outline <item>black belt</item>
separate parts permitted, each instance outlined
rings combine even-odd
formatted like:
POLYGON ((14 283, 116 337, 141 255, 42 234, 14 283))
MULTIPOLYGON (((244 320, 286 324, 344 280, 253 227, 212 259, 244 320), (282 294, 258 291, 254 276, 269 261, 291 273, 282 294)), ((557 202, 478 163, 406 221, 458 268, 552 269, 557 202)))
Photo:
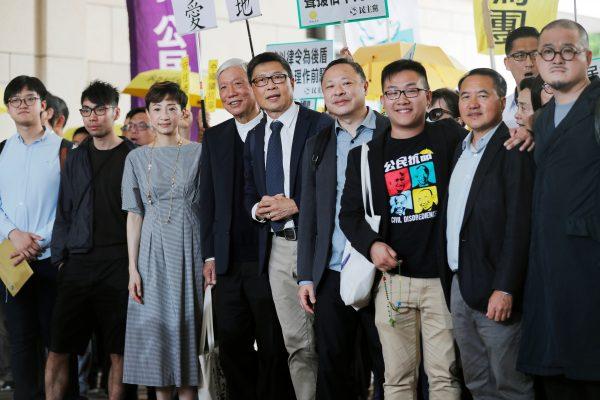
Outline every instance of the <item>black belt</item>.
POLYGON ((284 238, 289 241, 297 241, 297 229, 295 228, 286 228, 284 229, 273 233, 275 236, 284 238))

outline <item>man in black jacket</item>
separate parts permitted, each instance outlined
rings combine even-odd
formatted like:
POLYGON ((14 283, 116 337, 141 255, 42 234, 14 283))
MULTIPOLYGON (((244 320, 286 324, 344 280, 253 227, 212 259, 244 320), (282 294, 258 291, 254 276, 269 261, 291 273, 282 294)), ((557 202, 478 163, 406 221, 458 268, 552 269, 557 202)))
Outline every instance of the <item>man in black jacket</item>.
POLYGON ((330 116, 315 112, 293 102, 294 82, 290 65, 279 54, 266 52, 258 55, 251 60, 248 66, 248 77, 253 86, 254 95, 259 105, 267 115, 248 135, 244 148, 245 188, 245 205, 252 218, 262 223, 259 230, 259 271, 263 272, 267 268, 274 301, 289 356, 288 362, 296 396, 300 400, 314 399, 317 370, 317 361, 311 315, 300 308, 297 299, 298 290, 296 261, 297 251, 298 215, 301 195, 302 170, 301 163, 306 140, 332 123, 330 116))
POLYGON ((234 117, 207 130, 204 136, 200 170, 201 221, 202 253, 205 257, 204 276, 206 285, 214 285, 214 305, 217 337, 220 348, 220 362, 226 378, 229 398, 233 400, 279 400, 293 397, 293 390, 287 365, 287 355, 266 272, 258 269, 258 222, 252 220, 243 207, 244 183, 243 146, 249 131, 259 123, 264 116, 257 106, 246 72, 247 63, 239 59, 231 59, 222 64, 216 73, 220 97, 225 109, 234 117), (257 351, 253 350, 255 340, 257 344, 257 351))
MULTIPOLYGON (((501 144, 509 138, 508 128, 502 120, 502 111, 505 105, 506 82, 496 71, 481 67, 466 74, 459 82, 459 105, 461 118, 472 130, 457 149, 449 185, 447 206, 445 216, 448 265, 453 274, 451 289, 446 284, 446 295, 449 296, 455 337, 459 347, 466 384, 475 400, 491 397, 530 400, 534 397, 532 379, 515 370, 520 332, 522 291, 528 257, 531 201, 533 188, 533 161, 529 154, 517 150, 505 151, 501 144)), ((447 266, 441 275, 446 278, 449 272, 447 266)))
POLYGON ((344 58, 329 63, 322 77, 322 87, 327 109, 337 117, 334 127, 325 129, 307 141, 303 164, 303 177, 298 249, 298 278, 300 286, 298 296, 303 307, 307 312, 315 314, 315 328, 319 360, 317 384, 317 399, 358 399, 364 390, 351 373, 356 357, 355 346, 358 332, 362 330, 369 344, 367 351, 372 361, 375 379, 375 399, 382 399, 384 365, 380 344, 374 321, 374 308, 372 304, 358 311, 344 304, 340 296, 340 274, 342 267, 342 257, 346 240, 340 228, 338 215, 345 178, 347 156, 349 151, 383 134, 389 127, 389 120, 365 105, 368 83, 361 66, 344 58))
POLYGON ((50 351, 46 368, 46 399, 62 399, 68 382, 69 354, 84 352, 94 330, 98 329, 104 342, 104 348, 110 355, 112 365, 109 380, 109 399, 121 399, 124 394, 122 376, 128 289, 128 264, 126 230, 126 214, 121 209, 121 180, 126 156, 135 146, 132 142, 115 136, 114 125, 120 114, 118 104, 119 94, 116 88, 105 82, 94 81, 82 93, 80 110, 85 127, 91 136, 68 156, 62 176, 52 243, 52 262, 60 267, 57 299, 52 318, 50 351))
POLYGON ((521 371, 540 376, 548 399, 600 399, 600 313, 598 309, 600 302, 600 212, 600 143, 599 122, 600 81, 590 82, 586 73, 592 57, 587 33, 581 25, 571 20, 556 20, 542 29, 536 58, 538 69, 544 81, 554 88, 554 99, 547 103, 536 121, 534 128, 537 143, 535 153, 536 168, 529 267, 525 287, 521 345, 518 367, 521 371))

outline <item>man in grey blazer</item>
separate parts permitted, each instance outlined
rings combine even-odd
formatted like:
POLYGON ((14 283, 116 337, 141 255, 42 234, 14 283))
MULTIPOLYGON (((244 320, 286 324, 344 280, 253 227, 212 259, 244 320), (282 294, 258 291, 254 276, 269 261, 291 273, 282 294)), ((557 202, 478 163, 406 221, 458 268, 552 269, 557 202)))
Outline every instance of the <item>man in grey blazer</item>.
POLYGON ((368 84, 361 66, 346 59, 338 59, 328 65, 322 77, 322 88, 328 111, 336 116, 335 126, 325 129, 307 141, 303 164, 303 190, 300 204, 298 255, 299 300, 306 311, 315 314, 315 331, 319 361, 317 384, 317 399, 358 399, 362 389, 356 378, 348 375, 356 355, 354 349, 358 332, 362 329, 366 336, 376 379, 376 398, 382 394, 383 374, 384 367, 381 347, 374 322, 374 309, 372 305, 358 311, 344 304, 340 296, 340 273, 342 266, 342 255, 346 240, 340 228, 338 217, 342 192, 344 187, 347 155, 351 149, 369 141, 375 136, 382 134, 390 125, 387 119, 364 105, 368 84))

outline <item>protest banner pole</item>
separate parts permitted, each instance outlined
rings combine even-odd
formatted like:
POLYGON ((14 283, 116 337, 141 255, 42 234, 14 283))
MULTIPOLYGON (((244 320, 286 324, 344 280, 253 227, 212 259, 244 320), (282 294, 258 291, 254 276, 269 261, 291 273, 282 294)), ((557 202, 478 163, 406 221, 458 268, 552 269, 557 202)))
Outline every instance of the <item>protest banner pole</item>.
POLYGON ((200 96, 201 116, 203 127, 208 127, 205 107, 204 92, 202 84, 202 79, 201 56, 201 50, 200 31, 195 33, 196 50, 197 56, 197 62, 200 85, 200 96))
POLYGON ((485 29, 488 46, 488 50, 490 58, 490 64, 492 69, 496 70, 495 53, 495 44, 493 36, 492 31, 491 15, 489 7, 489 0, 482 0, 482 8, 484 28, 485 29))
POLYGON ((574 19, 576 23, 577 21, 577 0, 574 0, 574 19))
POLYGON ((341 21, 342 37, 342 48, 347 48, 348 46, 346 32, 345 28, 346 24, 346 21, 344 20, 342 21, 341 21))
POLYGON ((255 55, 254 51, 252 38, 251 34, 250 27, 248 19, 245 20, 245 21, 248 35, 251 52, 252 57, 253 59, 255 55))

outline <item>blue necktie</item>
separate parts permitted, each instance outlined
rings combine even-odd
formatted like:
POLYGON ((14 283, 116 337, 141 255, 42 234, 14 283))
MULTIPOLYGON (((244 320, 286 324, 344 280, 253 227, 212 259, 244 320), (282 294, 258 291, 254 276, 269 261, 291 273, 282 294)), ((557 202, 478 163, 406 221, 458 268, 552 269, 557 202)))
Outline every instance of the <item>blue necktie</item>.
MULTIPOLYGON (((283 159, 281 137, 281 130, 283 126, 282 122, 275 120, 270 124, 271 134, 268 144, 265 176, 266 174, 266 190, 268 195, 273 196, 280 194, 284 194, 284 180, 283 159)), ((284 229, 285 221, 271 221, 271 226, 273 231, 277 232, 284 229)))

